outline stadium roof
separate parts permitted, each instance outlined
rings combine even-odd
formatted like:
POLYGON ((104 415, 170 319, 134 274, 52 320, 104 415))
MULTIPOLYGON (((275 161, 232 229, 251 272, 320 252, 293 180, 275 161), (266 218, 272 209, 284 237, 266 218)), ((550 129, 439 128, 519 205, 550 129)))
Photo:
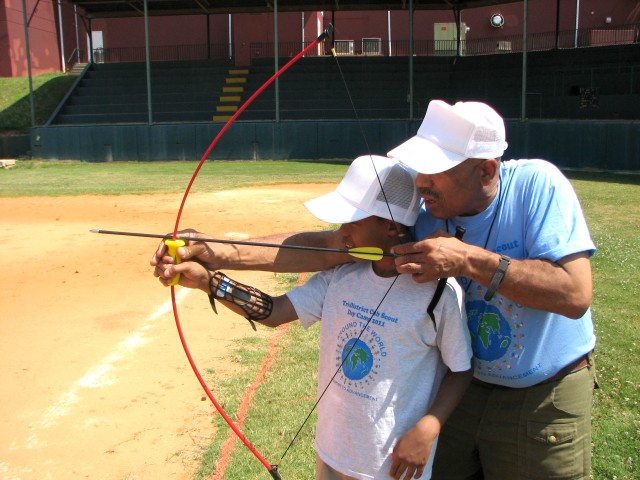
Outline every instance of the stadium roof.
MULTIPOLYGON (((193 15, 201 14, 240 13, 251 13, 272 12, 275 0, 147 0, 147 7, 149 16, 193 15)), ((346 11, 369 10, 409 10, 409 0, 278 0, 277 5, 279 12, 292 11, 346 11)), ((140 16, 144 16, 144 0, 72 0, 74 4, 83 9, 89 18, 110 18, 140 16)), ((476 7, 513 3, 520 0, 413 0, 413 10, 463 10, 476 7)))

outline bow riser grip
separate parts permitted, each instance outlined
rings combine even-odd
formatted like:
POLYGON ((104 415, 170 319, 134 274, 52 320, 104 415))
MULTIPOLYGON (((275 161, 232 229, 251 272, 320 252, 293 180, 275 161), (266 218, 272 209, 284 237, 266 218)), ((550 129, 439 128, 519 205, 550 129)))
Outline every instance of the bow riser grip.
MULTIPOLYGON (((171 239, 164 240, 168 250, 168 255, 174 259, 175 264, 181 263, 181 258, 177 255, 177 248, 185 246, 185 241, 178 239, 175 240, 171 239)), ((178 284, 180 279, 180 274, 176 274, 169 285, 174 286, 178 284)))

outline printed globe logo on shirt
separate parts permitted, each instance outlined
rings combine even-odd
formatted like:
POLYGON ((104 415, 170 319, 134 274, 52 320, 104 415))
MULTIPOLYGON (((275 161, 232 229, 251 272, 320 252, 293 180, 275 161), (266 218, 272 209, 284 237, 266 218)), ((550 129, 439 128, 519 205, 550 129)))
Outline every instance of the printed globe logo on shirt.
POLYGON ((343 302, 343 306, 347 307, 347 316, 356 319, 346 323, 340 330, 337 337, 335 363, 340 370, 339 375, 334 379, 334 383, 347 392, 376 402, 377 398, 367 395, 366 391, 370 389, 380 369, 382 360, 387 354, 385 343, 380 328, 384 328, 386 322, 396 324, 398 319, 379 311, 375 313, 370 325, 361 333, 362 329, 368 318, 375 310, 348 302, 343 302))
POLYGON ((366 343, 356 338, 351 338, 342 349, 341 362, 343 366, 344 375, 351 380, 361 380, 371 373, 373 365, 373 353, 366 343))
MULTIPOLYGON (((524 350, 523 340, 525 336, 523 332, 524 324, 521 320, 518 313, 521 307, 517 305, 511 304, 506 307, 502 311, 497 307, 482 300, 468 300, 466 304, 469 330, 471 334, 472 349, 477 360, 476 367, 479 371, 485 370, 488 376, 495 377, 510 378, 514 376, 507 373, 512 367, 511 362, 517 362, 524 350), (502 314, 507 313, 508 319, 502 314)), ((524 374, 517 375, 518 379, 534 373, 539 367, 533 368, 524 374)), ((499 297, 498 301, 501 305, 505 297, 499 297)), ((478 288, 480 294, 482 289, 478 288)))
POLYGON ((348 393, 376 402, 378 398, 367 394, 371 390, 380 369, 383 356, 379 345, 384 345, 379 333, 369 331, 364 333, 360 340, 356 338, 359 334, 358 322, 350 322, 348 331, 338 336, 336 348, 336 368, 341 366, 339 375, 332 382, 348 393))
POLYGON ((511 327, 498 308, 482 301, 477 300, 466 303, 468 318, 468 322, 472 339, 472 347, 475 355, 478 359, 486 361, 493 361, 504 357, 512 343, 511 332, 511 327))

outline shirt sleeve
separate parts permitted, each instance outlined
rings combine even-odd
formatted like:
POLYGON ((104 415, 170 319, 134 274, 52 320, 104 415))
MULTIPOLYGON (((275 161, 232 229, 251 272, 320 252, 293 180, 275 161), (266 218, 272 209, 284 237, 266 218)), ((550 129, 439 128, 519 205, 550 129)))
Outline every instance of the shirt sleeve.
POLYGON ((334 269, 317 273, 307 280, 306 284, 296 287, 285 294, 291 302, 303 327, 308 328, 316 322, 321 320, 324 302, 327 290, 333 276, 334 269))
POLYGON ((525 244, 528 251, 528 258, 543 258, 552 261, 556 261, 568 255, 586 251, 590 256, 594 254, 596 249, 591 237, 577 194, 569 181, 554 165, 544 161, 540 161, 536 166, 535 174, 530 177, 529 184, 523 191, 527 222, 525 244))
POLYGON ((472 348, 464 305, 464 293, 455 279, 449 279, 440 302, 442 307, 439 318, 437 335, 436 339, 443 361, 451 371, 456 372, 465 371, 471 369, 472 348))

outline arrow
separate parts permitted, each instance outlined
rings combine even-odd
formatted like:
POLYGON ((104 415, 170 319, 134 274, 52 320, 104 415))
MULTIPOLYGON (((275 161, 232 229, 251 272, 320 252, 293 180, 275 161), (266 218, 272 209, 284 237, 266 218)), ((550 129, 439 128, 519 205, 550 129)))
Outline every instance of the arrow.
MULTIPOLYGON (((256 246, 276 248, 294 249, 326 252, 345 253, 357 258, 374 261, 380 260, 384 257, 395 257, 396 255, 389 253, 383 253, 382 249, 378 247, 358 247, 351 249, 340 249, 320 247, 279 244, 258 242, 220 239, 202 237, 178 236, 174 238, 178 240, 237 245, 256 246)), ((92 233, 127 236, 166 239, 173 239, 173 234, 163 234, 117 231, 98 229, 90 229, 92 233)))

